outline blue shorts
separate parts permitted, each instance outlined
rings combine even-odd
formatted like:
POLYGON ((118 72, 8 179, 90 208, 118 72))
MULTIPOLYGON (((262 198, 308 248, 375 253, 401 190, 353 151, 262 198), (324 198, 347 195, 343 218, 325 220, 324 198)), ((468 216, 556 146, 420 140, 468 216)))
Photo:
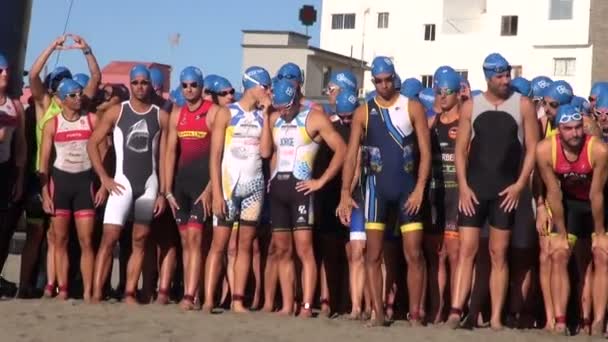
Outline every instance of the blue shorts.
POLYGON ((365 222, 364 211, 362 207, 357 208, 353 208, 351 215, 350 234, 350 240, 362 241, 366 241, 365 222))

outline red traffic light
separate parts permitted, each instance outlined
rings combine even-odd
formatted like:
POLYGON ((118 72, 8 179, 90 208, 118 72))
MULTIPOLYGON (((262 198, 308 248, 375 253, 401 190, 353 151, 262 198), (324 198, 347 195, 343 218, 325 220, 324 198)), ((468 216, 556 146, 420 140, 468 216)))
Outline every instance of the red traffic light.
POLYGON ((317 12, 313 6, 311 5, 304 5, 300 10, 299 15, 299 19, 305 27, 306 26, 311 26, 316 22, 317 18, 317 12))

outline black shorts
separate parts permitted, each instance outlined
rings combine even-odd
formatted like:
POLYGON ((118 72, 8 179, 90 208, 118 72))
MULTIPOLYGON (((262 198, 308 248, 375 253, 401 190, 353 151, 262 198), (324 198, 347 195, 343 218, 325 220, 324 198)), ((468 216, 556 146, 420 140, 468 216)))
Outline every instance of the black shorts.
POLYGON ((83 217, 94 217, 95 213, 94 198, 94 189, 93 184, 94 178, 91 170, 75 173, 70 173, 53 168, 51 176, 50 190, 55 208, 55 216, 62 217, 71 217, 73 213, 76 218, 83 217))
POLYGON ((270 207, 271 227, 273 231, 277 232, 281 231, 304 230, 309 230, 313 228, 314 218, 313 194, 306 195, 302 192, 298 192, 296 189, 297 178, 296 180, 291 173, 279 173, 270 181, 270 207))
POLYGON ((194 203, 201 194, 206 186, 206 182, 202 181, 196 182, 196 184, 187 178, 178 176, 175 181, 174 192, 175 199, 179 207, 175 214, 175 221, 180 231, 190 228, 197 229, 201 229, 204 227, 205 219, 202 203, 194 203))
POLYGON ((12 206, 12 202, 13 176, 13 169, 12 164, 9 160, 8 162, 0 163, 0 211, 5 211, 9 210, 12 206))
POLYGON ((336 214, 336 210, 340 200, 340 189, 324 189, 316 194, 315 209, 315 232, 345 239, 349 238, 350 228, 342 224, 339 218, 336 214))
MULTIPOLYGON (((590 202, 564 198, 562 202, 564 211, 564 217, 566 225, 566 229, 569 236, 574 237, 574 242, 577 239, 581 239, 590 238, 594 229, 594 225, 590 202)), ((553 233, 556 233, 554 229, 553 233)))
POLYGON ((425 233, 432 235, 444 235, 447 237, 458 237, 458 201, 459 201, 457 189, 442 189, 441 191, 437 190, 432 190, 431 201, 431 222, 425 226, 425 233))
POLYGON ((31 224, 43 224, 48 219, 48 215, 44 212, 42 202, 40 178, 37 174, 33 173, 27 176, 26 186, 25 190, 24 199, 24 208, 26 216, 26 221, 31 224))
POLYGON ((515 210, 506 213, 500 206, 504 197, 497 197, 492 199, 478 199, 480 204, 474 204, 475 213, 470 217, 463 213, 459 213, 458 218, 458 226, 463 227, 469 227, 482 228, 487 221, 490 226, 500 230, 511 230, 515 220, 515 210))

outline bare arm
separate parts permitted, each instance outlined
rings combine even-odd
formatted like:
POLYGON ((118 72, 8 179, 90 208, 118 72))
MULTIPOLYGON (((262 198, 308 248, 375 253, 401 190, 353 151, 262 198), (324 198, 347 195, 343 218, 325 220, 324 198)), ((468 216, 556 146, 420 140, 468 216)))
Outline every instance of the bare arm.
POLYGON ((539 130, 538 121, 534 105, 530 99, 526 97, 521 97, 521 109, 522 121, 524 132, 524 141, 526 150, 522 168, 517 183, 522 190, 529 184, 530 176, 535 166, 535 152, 536 146, 539 140, 539 130))
POLYGON ((334 153, 328 167, 318 180, 324 185, 336 175, 340 170, 345 160, 346 148, 345 142, 335 129, 327 117, 322 112, 314 111, 311 113, 313 120, 311 120, 315 127, 321 137, 334 153))
POLYGON ((42 187, 42 189, 45 195, 50 196, 48 187, 49 179, 49 162, 53 143, 53 139, 55 132, 55 120, 50 120, 45 123, 43 130, 41 146, 40 159, 40 166, 39 170, 42 187))
POLYGON ((359 153, 361 145, 361 139, 365 129, 366 111, 368 106, 364 105, 359 107, 355 110, 351 124, 351 130, 344 160, 342 171, 342 181, 341 194, 342 196, 346 195, 351 196, 352 192, 351 187, 354 181, 355 169, 359 167, 357 163, 359 153))
POLYGON ((409 114, 413 124, 416 134, 420 156, 417 181, 416 187, 413 191, 424 191, 428 179, 430 174, 431 164, 430 132, 429 130, 428 121, 425 115, 424 108, 420 102, 416 101, 408 101, 409 110, 409 114))
POLYGON ((110 178, 104 167, 101 154, 99 150, 99 145, 105 142, 108 133, 109 133, 117 119, 120 111, 120 106, 118 105, 109 109, 98 122, 87 144, 87 151, 93 167, 98 176, 102 181, 110 178))
POLYGON ((13 100, 17 115, 17 125, 14 138, 15 140, 15 167, 17 168, 18 176, 22 179, 24 169, 26 161, 27 148, 27 144, 25 134, 25 115, 23 107, 18 100, 13 100))
POLYGON ((551 143, 549 140, 545 140, 538 144, 535 150, 537 161, 538 170, 547 190, 546 201, 547 201, 552 214, 552 221, 557 228, 560 234, 566 234, 566 230, 562 200, 562 193, 560 188, 559 181, 552 168, 551 159, 551 143))
POLYGON ((266 159, 270 158, 273 154, 274 149, 274 145, 272 135, 272 127, 278 118, 279 114, 275 112, 271 114, 265 112, 264 116, 262 134, 260 142, 260 151, 261 157, 266 159))
POLYGON ((355 169, 355 173, 353 179, 351 183, 351 194, 356 188, 359 180, 361 176, 361 148, 357 153, 356 163, 357 167, 355 169))
POLYGON ((164 194, 169 190, 169 186, 166 183, 166 173, 166 154, 167 140, 169 120, 169 115, 165 110, 160 110, 159 116, 160 120, 160 125, 161 131, 159 151, 159 193, 164 194))
POLYGON ((595 141, 593 145, 594 148, 592 152, 593 171, 593 175, 589 194, 594 225, 594 232, 599 235, 605 233, 604 200, 604 189, 608 176, 608 172, 607 168, 608 164, 608 147, 599 141, 595 141))
POLYGON ((210 170, 210 175, 212 194, 212 198, 223 198, 221 175, 221 161, 224 148, 225 131, 231 116, 229 110, 226 108, 221 108, 217 113, 213 127, 211 138, 210 161, 209 160, 210 170))
POLYGON ((464 103, 462 109, 459 120, 458 129, 458 133, 456 137, 455 148, 455 164, 457 176, 457 179, 459 186, 468 186, 467 179, 467 166, 468 150, 471 134, 472 101, 469 100, 464 103))
MULTIPOLYGON (((87 96, 90 100, 94 98, 98 89, 101 79, 101 72, 96 58, 92 52, 84 55, 85 57, 89 68, 90 78, 88 83, 82 93, 87 96)), ((91 48, 81 37, 75 36, 75 40, 80 38, 80 42, 77 42, 83 50, 91 48)))
POLYGON ((31 93, 36 103, 43 108, 47 108, 47 101, 50 101, 47 91, 44 86, 40 74, 52 53, 61 46, 65 40, 64 35, 55 40, 41 53, 32 66, 29 72, 29 81, 31 93))
POLYGON ((173 188, 174 180, 175 167, 177 151, 178 136, 177 135, 177 125, 180 115, 179 108, 174 107, 169 119, 168 131, 167 138, 167 146, 165 158, 165 176, 166 192, 171 193, 173 188))

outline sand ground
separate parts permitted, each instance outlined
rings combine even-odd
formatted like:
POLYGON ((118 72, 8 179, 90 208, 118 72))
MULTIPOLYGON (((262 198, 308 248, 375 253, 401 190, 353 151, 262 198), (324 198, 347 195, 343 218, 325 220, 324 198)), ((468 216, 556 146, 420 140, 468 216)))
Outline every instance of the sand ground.
MULTIPOLYGON (((565 340, 565 338, 545 335, 537 331, 523 331, 507 330, 496 333, 486 329, 473 331, 453 330, 437 327, 409 328, 405 322, 398 322, 387 328, 365 328, 361 323, 338 319, 313 318, 308 320, 279 317, 275 314, 256 313, 240 315, 227 312, 209 315, 198 312, 181 312, 177 305, 160 306, 152 305, 129 307, 121 303, 94 305, 89 305, 77 300, 62 302, 54 300, 10 300, 0 301, 0 341, 87 341, 139 342, 164 341, 237 341, 265 342, 284 341, 294 342, 325 341, 382 341, 386 342, 407 340, 414 341, 468 342, 493 340, 491 342, 548 341, 565 340)), ((4 274, 9 281, 18 281, 20 256, 10 255, 4 274)), ((569 341, 589 341, 590 337, 569 337, 569 341)))

